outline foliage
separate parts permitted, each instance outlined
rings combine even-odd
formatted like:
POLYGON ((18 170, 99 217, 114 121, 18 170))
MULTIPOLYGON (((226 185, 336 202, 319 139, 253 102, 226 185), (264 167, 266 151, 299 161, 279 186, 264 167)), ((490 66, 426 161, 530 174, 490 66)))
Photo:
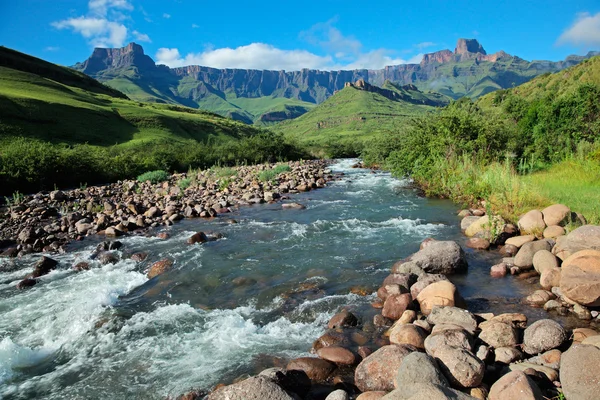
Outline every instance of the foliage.
POLYGON ((289 172, 291 171, 291 167, 289 165, 285 164, 279 164, 281 165, 277 165, 273 170, 273 172, 277 175, 278 175, 285 172, 289 172))
POLYGON ((188 188, 192 185, 192 178, 191 178, 187 177, 189 178, 184 178, 178 181, 178 185, 181 190, 184 190, 188 188))
POLYGON ((265 171, 261 171, 258 176, 259 180, 263 182, 268 182, 273 180, 277 175, 274 170, 263 170, 265 171))
POLYGON ((144 182, 149 181, 153 184, 156 184, 168 180, 169 176, 169 174, 165 171, 161 170, 157 170, 155 171, 150 171, 140 175, 137 178, 138 181, 143 183, 144 182))

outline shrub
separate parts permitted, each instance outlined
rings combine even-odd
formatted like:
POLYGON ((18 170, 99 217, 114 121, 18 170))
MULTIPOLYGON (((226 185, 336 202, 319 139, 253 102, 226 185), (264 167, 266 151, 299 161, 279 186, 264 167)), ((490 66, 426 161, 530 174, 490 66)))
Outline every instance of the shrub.
POLYGON ((281 165, 277 165, 273 170, 276 175, 286 172, 287 172, 291 171, 291 167, 289 165, 285 164, 279 164, 281 165))
POLYGON ((184 190, 190 187, 192 183, 192 178, 184 178, 180 180, 179 179, 178 185, 181 190, 184 190))
POLYGON ((150 171, 142 174, 137 177, 138 182, 144 182, 149 181, 153 184, 155 184, 166 181, 169 177, 168 173, 162 170, 158 170, 154 171, 150 171))
POLYGON ((259 180, 263 182, 267 182, 273 180, 277 175, 273 169, 272 170, 268 170, 262 171, 259 173, 259 180))

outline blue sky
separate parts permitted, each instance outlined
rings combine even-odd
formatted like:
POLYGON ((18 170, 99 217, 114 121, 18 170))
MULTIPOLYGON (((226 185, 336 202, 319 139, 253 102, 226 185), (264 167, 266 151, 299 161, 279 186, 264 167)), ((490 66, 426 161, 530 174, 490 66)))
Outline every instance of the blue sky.
POLYGON ((196 64, 218 67, 296 70, 302 68, 330 69, 381 68, 386 65, 420 61, 421 54, 448 48, 453 50, 459 37, 477 38, 489 54, 501 50, 528 60, 537 59, 560 60, 571 54, 584 54, 591 50, 600 50, 600 4, 599 0, 491 1, 352 1, 234 1, 172 0, 152 1, 130 0, 95 0, 83 1, 61 0, 0 0, 0 44, 62 65, 71 65, 88 57, 94 47, 119 47, 133 41, 143 45, 145 52, 157 61, 172 66, 196 64))

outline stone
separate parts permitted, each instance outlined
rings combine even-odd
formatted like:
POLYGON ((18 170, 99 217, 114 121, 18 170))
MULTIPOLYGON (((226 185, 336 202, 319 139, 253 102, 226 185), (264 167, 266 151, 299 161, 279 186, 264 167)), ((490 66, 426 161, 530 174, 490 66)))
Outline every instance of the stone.
POLYGON ((481 217, 476 221, 472 222, 465 230, 465 235, 469 237, 473 237, 479 234, 485 237, 490 237, 490 229, 492 225, 499 226, 504 226, 505 222, 500 216, 495 216, 491 217, 487 215, 481 217))
POLYGON ((535 270, 541 275, 546 269, 555 268, 559 268, 559 264, 558 260, 554 254, 547 250, 540 250, 534 254, 532 261, 535 270))
POLYGON ((558 310, 563 308, 562 304, 559 301, 555 300, 550 300, 544 304, 543 307, 545 311, 553 311, 558 310))
POLYGON ((404 324, 409 324, 414 322, 415 321, 417 317, 417 313, 413 310, 406 310, 397 322, 397 323, 404 324))
POLYGON ((534 256, 538 251, 545 250, 550 251, 552 248, 552 246, 548 239, 526 243, 520 248, 516 256, 515 255, 514 265, 522 269, 531 269, 533 266, 533 260, 534 256))
POLYGON ((114 264, 118 263, 119 259, 116 253, 112 252, 104 251, 98 254, 97 258, 100 264, 103 265, 114 264))
POLYGON ((471 211, 467 209, 462 209, 464 210, 461 210, 457 213, 458 217, 463 218, 468 216, 472 216, 473 215, 471 211))
POLYGON ((204 243, 208 241, 210 241, 209 240, 207 236, 204 232, 197 232, 189 238, 188 237, 187 243, 189 244, 204 243))
POLYGON ((396 324, 391 328, 389 338, 391 344, 406 344, 411 345, 419 349, 424 350, 424 341, 427 335, 425 331, 419 327, 411 324, 396 324))
POLYGON ((517 246, 509 244, 504 244, 499 250, 500 255, 503 257, 514 257, 517 253, 519 248, 517 246))
POLYGON ((472 350, 473 338, 469 333, 461 329, 449 329, 438 332, 434 332, 427 337, 424 342, 425 351, 429 356, 435 357, 438 350, 445 346, 450 346, 458 348, 462 348, 468 350, 472 350))
POLYGON ((360 394, 356 399, 357 400, 379 400, 383 398, 383 397, 387 395, 387 391, 368 391, 370 392, 365 392, 360 394))
POLYGON ((556 225, 551 225, 553 226, 548 226, 543 232, 543 237, 546 238, 552 238, 554 239, 559 237, 565 235, 566 232, 564 228, 560 226, 556 225))
POLYGON ((348 395, 344 390, 338 389, 329 394, 325 399, 326 400, 349 400, 349 396, 348 395))
POLYGON ((513 400, 517 399, 522 400, 543 400, 544 398, 539 388, 534 381, 521 371, 512 371, 498 379, 490 388, 489 396, 489 400, 513 400))
POLYGON ((444 280, 446 281, 448 280, 446 276, 441 274, 431 274, 423 273, 423 275, 419 276, 417 282, 413 284, 410 288, 410 292, 413 299, 416 299, 421 291, 426 287, 432 283, 437 282, 444 280))
POLYGON ((333 316, 328 323, 328 329, 334 329, 344 327, 352 327, 358 325, 358 320, 355 315, 347 310, 342 310, 342 311, 333 316))
POLYGON ((287 391, 298 395, 303 398, 310 392, 311 382, 305 372, 296 370, 288 371, 282 368, 273 367, 262 371, 258 376, 265 376, 282 388, 287 391))
POLYGON ((521 362, 517 363, 513 363, 508 366, 509 371, 521 371, 529 375, 529 371, 533 370, 542 377, 546 378, 552 382, 558 380, 559 376, 558 371, 555 369, 540 365, 528 362, 521 362))
POLYGON ((481 219, 481 217, 475 216, 466 216, 461 220, 461 224, 460 225, 462 230, 464 231, 468 229, 472 224, 481 219))
POLYGON ((543 319, 535 322, 525 329, 523 340, 523 350, 529 354, 534 355, 559 347, 567 338, 567 334, 565 330, 561 325, 554 321, 549 319, 543 319))
POLYGON ((485 364, 471 353, 470 351, 463 348, 459 348, 450 346, 442 346, 435 352, 435 357, 439 364, 440 368, 451 384, 461 388, 477 387, 482 381, 485 370, 485 364))
POLYGON ((525 303, 529 304, 529 305, 542 307, 550 300, 554 299, 556 297, 550 291, 544 290, 537 290, 530 295, 525 298, 525 303))
POLYGON ((258 400, 262 399, 277 400, 295 400, 292 396, 287 393, 279 386, 266 376, 256 376, 228 386, 223 387, 214 391, 208 396, 208 400, 258 400))
POLYGON ((600 357, 600 348, 593 346, 582 344, 574 344, 571 348, 562 355, 560 365, 560 379, 565 397, 570 400, 595 400, 600 399, 600 376, 598 373, 598 369, 600 357))
POLYGON ((434 307, 431 312, 427 317, 427 322, 433 325, 446 324, 453 324, 461 327, 470 333, 473 334, 477 328, 477 321, 472 313, 466 310, 456 307, 446 306, 448 307, 434 307))
POLYGON ((540 365, 551 368, 557 370, 559 369, 561 356, 562 356, 562 352, 556 348, 552 350, 548 351, 537 356, 531 357, 527 362, 540 365))
POLYGON ((469 248, 477 250, 485 250, 489 249, 490 245, 490 241, 484 238, 480 238, 474 237, 476 238, 471 238, 467 240, 466 246, 469 248))
POLYGON ((289 362, 286 369, 289 371, 295 370, 304 371, 306 374, 312 381, 319 382, 325 381, 331 375, 335 369, 335 364, 322 359, 310 357, 300 357, 289 362))
POLYGON ((409 291, 408 289, 417 281, 416 276, 409 274, 404 274, 392 273, 385 278, 381 286, 385 286, 393 284, 399 285, 402 289, 401 293, 405 293, 409 291))
POLYGON ((467 271, 468 266, 465 254, 459 244, 453 241, 436 241, 409 257, 408 260, 412 262, 424 271, 428 273, 449 275, 450 274, 463 273, 467 271))
POLYGON ((390 391, 394 389, 394 379, 405 357, 417 349, 408 345, 389 345, 382 347, 364 359, 357 367, 355 371, 355 384, 361 392, 374 391, 390 391))
POLYGON ((491 321, 484 326, 478 338, 493 348, 508 347, 515 347, 518 343, 518 336, 516 331, 510 324, 502 323, 504 322, 491 321))
POLYGON ((328 347, 324 347, 318 350, 317 351, 317 355, 324 360, 329 361, 338 365, 354 365, 356 361, 356 356, 350 351, 342 347, 334 346, 330 346, 328 347))
POLYGON ((600 333, 590 328, 577 328, 572 331, 572 336, 574 344, 575 343, 580 343, 587 338, 592 336, 596 336, 600 335, 600 333))
POLYGON ((448 381, 439 368, 437 361, 431 356, 418 352, 413 352, 405 357, 395 377, 394 385, 397 390, 401 390, 405 397, 409 398, 414 395, 414 387, 419 384, 433 384, 443 386, 449 386, 448 381))
POLYGON ((460 391, 445 386, 426 383, 421 383, 411 388, 413 395, 410 397, 405 397, 403 389, 396 389, 380 399, 384 400, 421 400, 425 399, 430 400, 477 400, 473 397, 460 391))
POLYGON ((494 350, 495 357, 495 361, 501 363, 507 364, 507 365, 520 360, 523 358, 523 354, 516 348, 512 347, 499 347, 494 350))
POLYGON ((547 290, 551 290, 552 287, 557 287, 560 285, 561 273, 561 268, 551 268, 545 270, 541 273, 540 280, 540 285, 543 289, 547 290))
POLYGON ((510 245, 514 246, 518 248, 522 247, 525 243, 533 242, 535 240, 535 236, 533 235, 524 235, 520 236, 517 236, 510 238, 506 240, 505 245, 510 245))
POLYGON ((47 274, 52 270, 56 269, 58 265, 58 261, 48 257, 44 256, 38 260, 34 266, 34 269, 32 273, 28 275, 28 278, 37 278, 43 276, 47 274))
POLYGON ((567 235, 558 238, 555 247, 552 252, 564 261, 569 256, 579 251, 588 249, 600 251, 600 226, 596 225, 584 225, 572 231, 567 235))
POLYGON ((17 289, 21 290, 26 288, 31 287, 37 284, 39 280, 30 278, 26 278, 22 280, 16 285, 16 286, 17 289))
POLYGON ((580 250, 564 260, 561 270, 560 288, 563 294, 577 303, 587 306, 595 307, 600 306, 600 251, 596 250, 580 250))
POLYGON ((544 221, 547 226, 554 226, 552 225, 560 226, 564 226, 569 223, 571 214, 570 208, 564 205, 560 204, 554 204, 542 210, 542 213, 544 221))
POLYGON ((591 320, 592 318, 591 312, 590 312, 588 308, 579 304, 574 304, 572 311, 572 312, 578 319, 585 320, 591 320))
POLYGON ((506 276, 508 269, 507 265, 503 263, 499 263, 501 264, 493 265, 490 269, 490 276, 494 278, 500 278, 506 276))
POLYGON ((518 222, 518 226, 522 234, 532 234, 536 236, 541 236, 543 231, 546 227, 543 216, 542 212, 538 210, 531 210, 521 217, 518 222))
POLYGON ((596 347, 600 348, 600 336, 596 335, 597 336, 592 336, 584 339, 581 343, 582 344, 588 345, 592 345, 596 347))
POLYGON ((173 265, 173 261, 169 259, 163 259, 153 264, 148 271, 147 275, 149 279, 151 279, 166 272, 171 269, 173 265))
POLYGON ((119 237, 124 235, 124 233, 122 230, 118 229, 115 227, 109 227, 104 230, 105 234, 105 236, 110 237, 119 237))
POLYGON ((323 347, 336 346, 349 346, 350 344, 349 338, 342 332, 339 332, 335 330, 332 330, 325 333, 315 340, 312 347, 314 351, 316 351, 323 347))
POLYGON ((429 315, 432 309, 437 306, 460 306, 464 304, 464 300, 460 296, 454 284, 448 281, 439 281, 429 285, 422 290, 417 297, 418 302, 422 313, 425 315, 429 315))
POLYGON ((291 203, 286 203, 282 204, 282 208, 285 209, 298 209, 298 210, 307 208, 303 205, 298 203, 293 202, 291 203))
POLYGON ((410 294, 404 293, 405 294, 400 294, 388 296, 384 303, 382 311, 382 315, 395 321, 399 319, 403 313, 410 305, 412 301, 410 294))
POLYGON ((491 353, 490 347, 484 344, 479 344, 475 350, 475 356, 484 362, 488 359, 491 353))

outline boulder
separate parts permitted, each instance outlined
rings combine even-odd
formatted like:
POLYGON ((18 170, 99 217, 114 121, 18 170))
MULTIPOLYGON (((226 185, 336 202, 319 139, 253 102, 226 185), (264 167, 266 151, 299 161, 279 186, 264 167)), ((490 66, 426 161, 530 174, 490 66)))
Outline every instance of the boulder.
POLYGON ((475 216, 465 216, 461 221, 461 230, 465 231, 466 230, 474 223, 479 220, 481 219, 481 217, 475 216))
POLYGON ((529 354, 534 355, 559 347, 567 338, 567 334, 565 330, 561 325, 554 321, 549 319, 543 319, 535 322, 525 329, 523 340, 523 350, 529 354))
POLYGON ((435 357, 439 364, 440 368, 451 384, 461 388, 470 388, 479 386, 483 378, 485 370, 485 364, 469 351, 463 348, 459 348, 450 346, 442 346, 435 352, 435 357))
POLYGON ((492 225, 501 227, 505 225, 505 221, 501 217, 497 216, 490 217, 489 214, 481 217, 476 221, 472 222, 465 231, 465 235, 469 237, 479 236, 489 238, 490 236, 490 229, 492 225))
POLYGON ((468 239, 468 240, 466 244, 467 247, 472 249, 479 250, 485 250, 489 249, 490 245, 490 241, 488 239, 475 237, 468 239))
POLYGON ((438 364, 434 358, 422 353, 414 352, 405 357, 395 377, 395 388, 403 393, 406 399, 414 395, 414 386, 421 384, 433 384, 448 387, 449 383, 439 368, 438 364))
POLYGON ((505 323, 509 324, 515 328, 526 328, 527 324, 527 316, 521 313, 504 313, 493 317, 489 320, 492 322, 496 321, 505 323))
POLYGON ((476 398, 457 390, 445 386, 426 383, 420 383, 411 388, 412 396, 406 397, 403 389, 396 389, 380 399, 384 400, 421 400, 425 399, 430 400, 476 400, 476 398))
POLYGON ((519 248, 517 246, 509 244, 506 244, 500 248, 499 252, 502 257, 514 257, 518 251, 519 248))
POLYGON ((291 370, 293 371, 287 371, 282 368, 273 367, 262 371, 259 375, 264 376, 270 379, 279 386, 288 392, 291 392, 300 396, 301 397, 305 397, 310 390, 311 384, 310 380, 304 371, 291 370))
POLYGON ((462 273, 466 272, 468 267, 465 255, 459 244, 453 241, 436 241, 409 257, 409 260, 424 271, 428 273, 450 275, 448 274, 462 273))
POLYGON ((592 336, 584 339, 581 343, 581 344, 588 345, 592 345, 598 348, 600 348, 600 336, 596 335, 597 336, 592 336))
POLYGON ((552 249, 552 245, 547 239, 543 240, 526 243, 519 249, 519 251, 515 257, 514 265, 522 269, 531 269, 533 266, 533 260, 534 256, 538 251, 545 250, 549 251, 552 249))
POLYGON ((446 307, 434 307, 431 312, 427 317, 427 322, 433 325, 446 324, 453 324, 461 327, 470 333, 473 334, 477 328, 477 322, 474 315, 468 311, 457 307, 448 306, 446 307))
POLYGON ((469 333, 461 329, 448 329, 441 331, 432 333, 424 340, 424 346, 427 354, 433 357, 436 357, 437 351, 444 346, 449 346, 471 350, 473 343, 473 338, 469 333))
POLYGON ((209 240, 207 236, 204 232, 197 232, 189 238, 188 237, 187 243, 189 244, 204 243, 208 241, 210 241, 209 240))
POLYGON ((553 300, 555 298, 554 294, 547 290, 537 290, 530 295, 525 298, 525 303, 534 306, 538 306, 540 307, 545 305, 549 300, 553 300))
POLYGON ((449 279, 445 275, 439 274, 431 274, 423 273, 423 275, 419 276, 417 282, 410 286, 410 292, 413 299, 416 299, 421 291, 426 287, 435 282, 438 282, 443 280, 447 281, 449 279))
POLYGON ((508 370, 513 371, 521 371, 529 375, 531 370, 535 371, 539 377, 544 377, 548 380, 552 382, 557 381, 559 377, 558 371, 555 369, 541 365, 528 362, 520 362, 516 363, 513 363, 508 366, 508 370))
POLYGON ((427 335, 423 329, 412 324, 395 324, 390 331, 389 339, 391 344, 398 344, 396 345, 406 344, 411 345, 419 349, 424 350, 424 341, 427 335))
POLYGON ((333 316, 330 320, 328 324, 328 329, 335 329, 343 327, 352 327, 358 325, 358 320, 355 315, 347 310, 342 310, 342 311, 333 316))
POLYGON ((543 232, 543 237, 546 238, 557 238, 561 236, 565 235, 566 232, 564 228, 560 226, 556 225, 551 225, 553 226, 548 226, 543 232))
POLYGON ((535 236, 533 235, 523 235, 521 236, 517 236, 510 238, 506 240, 505 245, 512 245, 518 248, 522 247, 525 243, 533 242, 535 240, 535 236))
POLYGON ((403 288, 403 293, 408 291, 412 284, 413 284, 417 281, 417 277, 415 275, 406 273, 404 274, 392 273, 385 278, 382 284, 384 286, 394 284, 398 285, 403 288))
POLYGON ((28 275, 28 278, 37 278, 43 276, 47 274, 52 270, 56 269, 58 262, 55 260, 45 256, 38 260, 34 266, 34 269, 32 273, 28 275))
POLYGON ((540 285, 543 289, 547 290, 551 290, 552 287, 557 287, 560 285, 561 273, 561 268, 551 268, 543 271, 540 277, 540 285))
POLYGON ((594 225, 584 225, 574 230, 567 235, 558 238, 556 245, 553 250, 553 253, 563 260, 569 257, 570 255, 582 250, 591 249, 600 251, 600 226, 594 225))
POLYGON ((574 344, 571 348, 562 355, 560 365, 560 379, 565 396, 568 400, 595 400, 600 399, 600 379, 598 375, 598 369, 600 357, 600 348, 593 346, 582 344, 574 344))
POLYGON ((488 400, 512 400, 516 399, 523 400, 543 400, 544 397, 535 382, 524 373, 520 371, 512 371, 498 379, 492 386, 490 389, 488 400))
POLYGON ((309 357, 300 357, 289 362, 286 368, 289 371, 296 370, 305 372, 306 374, 312 381, 319 382, 325 381, 333 372, 336 368, 334 364, 328 361, 322 359, 309 357))
POLYGON ((342 347, 334 346, 324 347, 318 350, 317 355, 324 360, 329 361, 338 365, 354 365, 356 361, 356 356, 350 351, 342 347))
POLYGON ((402 315, 405 310, 409 307, 412 301, 410 294, 406 293, 402 294, 397 294, 388 296, 385 301, 382 311, 382 315, 387 318, 394 320, 398 320, 402 315))
POLYGON ((576 343, 581 343, 581 342, 589 337, 596 336, 600 335, 600 333, 590 328, 577 328, 573 330, 572 334, 573 342, 576 343))
POLYGON ((567 206, 560 204, 554 204, 542 210, 542 213, 544 221, 547 226, 554 226, 552 225, 561 226, 565 226, 569 222, 571 214, 571 210, 567 206))
POLYGON ((510 325, 506 323, 494 321, 490 321, 484 325, 482 323, 482 330, 478 338, 493 348, 508 347, 515 347, 518 343, 518 336, 516 330, 510 325))
POLYGON ((518 226, 522 234, 532 234, 536 236, 541 236, 543 231, 546 227, 543 216, 542 212, 538 210, 531 210, 521 217, 518 222, 518 226))
POLYGON ((355 384, 361 392, 374 391, 390 391, 394 389, 394 378, 398 371, 405 357, 417 349, 408 345, 389 345, 382 347, 364 359, 357 367, 355 371, 355 384))
POLYGON ((509 364, 522 359, 523 355, 517 348, 511 347, 499 347, 494 350, 495 357, 495 361, 500 363, 509 364))
POLYGON ((208 400, 257 400, 261 399, 268 400, 295 400, 292 396, 287 393, 279 386, 267 377, 263 376, 256 376, 234 384, 217 389, 208 396, 208 400))
POLYGON ((508 269, 507 265, 505 263, 502 263, 494 265, 490 268, 490 276, 494 278, 500 278, 506 276, 508 269))
POLYGON ((422 290, 417 297, 418 302, 422 313, 425 315, 429 315, 434 307, 439 306, 451 306, 451 307, 464 305, 464 301, 460 296, 454 284, 448 281, 439 281, 429 285, 422 290))
POLYGON ((561 269, 560 288, 563 294, 572 300, 582 305, 595 307, 600 305, 600 251, 596 250, 582 250, 573 254, 564 261, 561 269))
POLYGON ((534 254, 532 262, 535 270, 541 275, 546 269, 557 268, 560 266, 558 260, 555 255, 553 255, 550 251, 546 250, 540 250, 534 254))
POLYGON ((150 268, 147 273, 147 278, 151 279, 166 272, 171 269, 173 265, 173 261, 169 259, 163 259, 153 264, 150 268))

